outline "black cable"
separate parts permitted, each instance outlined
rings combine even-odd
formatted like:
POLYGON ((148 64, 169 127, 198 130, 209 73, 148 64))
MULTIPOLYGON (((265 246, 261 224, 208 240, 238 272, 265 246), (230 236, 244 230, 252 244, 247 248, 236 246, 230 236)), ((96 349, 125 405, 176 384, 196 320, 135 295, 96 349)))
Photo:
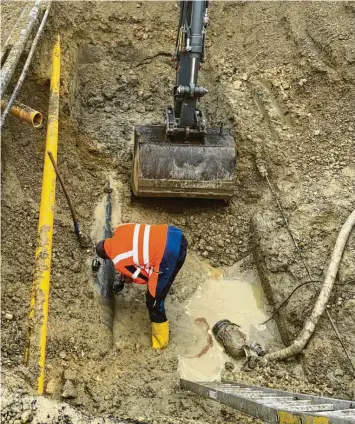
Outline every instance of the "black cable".
MULTIPOLYGON (((297 290, 303 286, 308 284, 315 283, 319 283, 324 281, 322 280, 310 280, 305 282, 304 282, 297 286, 281 303, 274 311, 270 317, 265 321, 260 324, 260 325, 264 325, 274 318, 274 317, 279 311, 290 299, 297 290)), ((341 286, 349 284, 352 284, 350 283, 342 283, 344 284, 339 283, 335 283, 335 285, 339 285, 341 286)))
POLYGON ((303 286, 308 284, 318 282, 322 282, 322 280, 311 280, 302 283, 295 288, 281 303, 274 311, 270 317, 265 321, 260 324, 260 325, 264 325, 270 321, 289 300, 296 291, 303 286))
MULTIPOLYGON (((301 249, 300 249, 296 240, 289 226, 288 221, 284 213, 275 191, 272 186, 267 174, 266 167, 264 172, 258 168, 261 176, 266 178, 270 190, 276 202, 282 216, 286 225, 288 231, 298 252, 301 259, 310 279, 314 282, 309 268, 303 256, 301 249)), ((350 363, 352 368, 355 373, 355 367, 353 363, 350 358, 349 354, 341 338, 341 336, 334 321, 331 316, 329 311, 326 309, 325 311, 328 318, 335 333, 350 363)), ((316 289, 316 293, 318 296, 320 291, 316 289)))

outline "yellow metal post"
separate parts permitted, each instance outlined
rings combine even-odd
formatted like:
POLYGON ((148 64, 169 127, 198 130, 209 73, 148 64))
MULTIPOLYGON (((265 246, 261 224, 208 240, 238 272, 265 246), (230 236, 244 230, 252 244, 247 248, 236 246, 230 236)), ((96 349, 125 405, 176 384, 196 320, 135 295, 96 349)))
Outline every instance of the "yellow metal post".
POLYGON ((44 165, 37 244, 36 249, 32 290, 29 319, 29 337, 25 356, 25 360, 32 375, 37 378, 37 391, 39 395, 43 395, 44 387, 47 329, 48 319, 51 261, 55 198, 56 178, 55 172, 48 155, 48 151, 51 151, 54 158, 57 159, 58 130, 59 102, 60 72, 60 39, 58 35, 53 51, 52 58, 52 71, 51 78, 46 143, 44 159, 44 165))

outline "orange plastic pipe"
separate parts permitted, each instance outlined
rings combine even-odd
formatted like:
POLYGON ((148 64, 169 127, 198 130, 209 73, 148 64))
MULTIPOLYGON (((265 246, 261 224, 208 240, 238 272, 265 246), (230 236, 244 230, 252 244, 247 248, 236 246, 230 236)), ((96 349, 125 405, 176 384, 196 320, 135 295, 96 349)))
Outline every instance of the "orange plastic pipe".
MULTIPOLYGON (((10 109, 10 114, 30 124, 35 128, 40 128, 42 125, 42 114, 38 111, 33 109, 26 105, 17 102, 16 101, 10 109)), ((1 110, 4 111, 8 103, 8 100, 1 100, 1 110)))

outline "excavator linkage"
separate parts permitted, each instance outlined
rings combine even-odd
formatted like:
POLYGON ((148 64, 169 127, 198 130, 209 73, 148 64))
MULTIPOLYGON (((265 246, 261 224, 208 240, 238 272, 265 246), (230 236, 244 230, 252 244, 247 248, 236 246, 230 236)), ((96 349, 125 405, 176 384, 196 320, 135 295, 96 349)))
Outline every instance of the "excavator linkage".
POLYGON ((202 111, 198 109, 197 104, 204 95, 208 93, 208 89, 197 84, 200 64, 204 62, 206 29, 208 22, 208 1, 195 0, 189 1, 180 1, 180 13, 175 50, 172 56, 173 61, 176 62, 176 83, 172 90, 174 106, 166 108, 165 125, 136 126, 134 133, 134 151, 132 177, 132 190, 137 197, 185 197, 223 199, 228 200, 233 196, 235 185, 236 150, 234 138, 222 129, 208 128, 202 111))
POLYGON ((162 125, 152 125, 148 126, 136 126, 134 133, 134 154, 132 178, 132 185, 133 193, 139 197, 185 197, 219 199, 229 200, 234 194, 235 184, 236 151, 234 138, 224 130, 213 128, 208 128, 207 133, 203 139, 197 139, 193 143, 190 139, 188 143, 173 141, 166 134, 166 127, 162 125))

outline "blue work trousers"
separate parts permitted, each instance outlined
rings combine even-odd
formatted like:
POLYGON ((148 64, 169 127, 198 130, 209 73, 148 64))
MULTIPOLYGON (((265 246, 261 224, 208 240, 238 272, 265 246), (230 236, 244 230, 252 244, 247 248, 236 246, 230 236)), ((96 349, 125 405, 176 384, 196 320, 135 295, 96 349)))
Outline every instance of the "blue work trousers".
POLYGON ((188 244, 187 240, 181 230, 170 225, 168 228, 166 245, 163 257, 159 269, 159 273, 156 291, 156 295, 154 298, 148 290, 146 296, 146 303, 149 313, 150 318, 152 322, 161 323, 167 321, 164 302, 170 288, 182 266, 185 260, 187 252, 188 244))

